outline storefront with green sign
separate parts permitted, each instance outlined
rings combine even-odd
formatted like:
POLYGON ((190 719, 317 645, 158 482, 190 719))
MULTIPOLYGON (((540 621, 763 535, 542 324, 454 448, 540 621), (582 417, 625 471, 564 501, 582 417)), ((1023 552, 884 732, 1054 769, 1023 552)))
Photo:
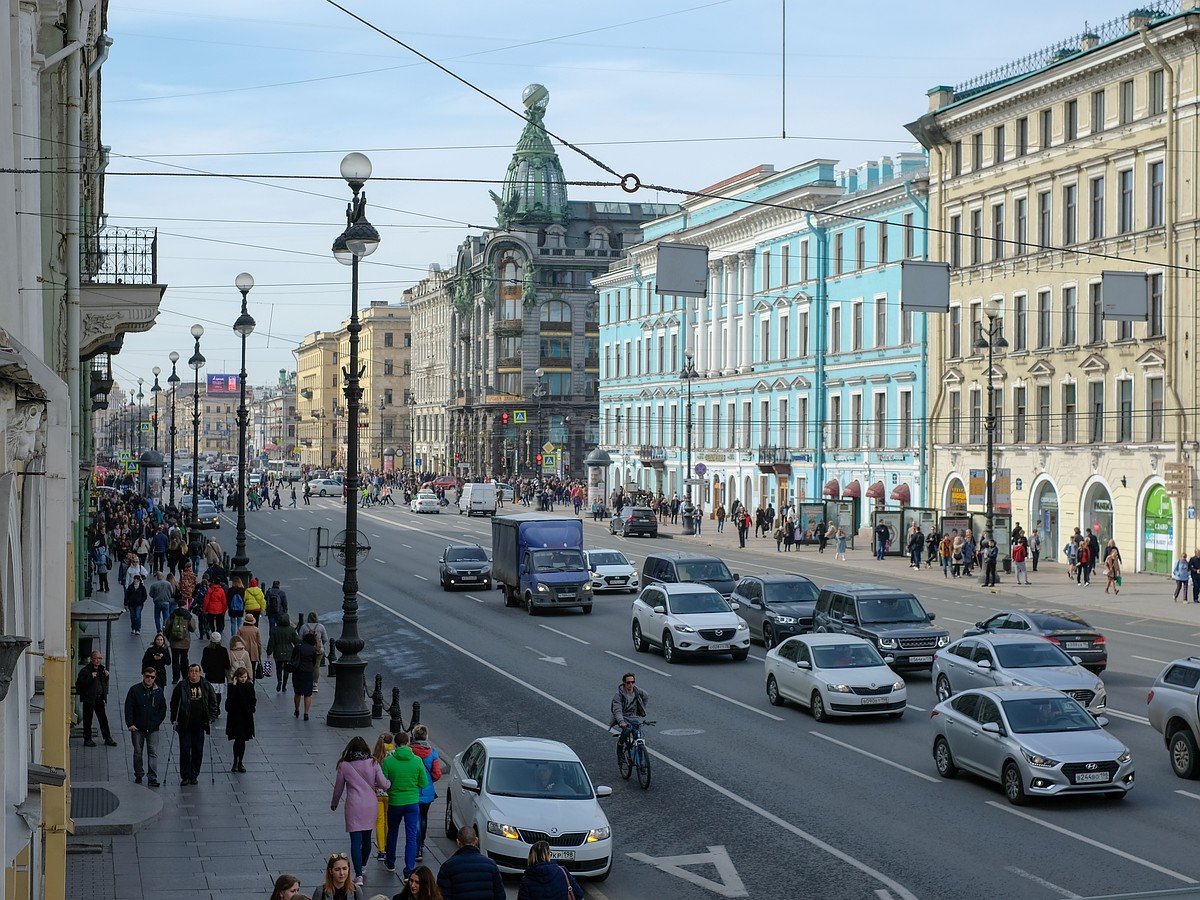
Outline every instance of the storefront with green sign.
POLYGON ((1154 485, 1147 494, 1143 511, 1142 542, 1142 570, 1148 573, 1167 575, 1171 573, 1174 552, 1173 517, 1173 502, 1162 485, 1154 485))

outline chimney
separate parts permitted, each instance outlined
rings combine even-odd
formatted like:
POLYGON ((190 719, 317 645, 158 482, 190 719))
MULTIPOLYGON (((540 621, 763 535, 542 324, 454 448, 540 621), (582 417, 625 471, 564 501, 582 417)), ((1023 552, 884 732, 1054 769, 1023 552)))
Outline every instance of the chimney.
POLYGON ((882 156, 878 162, 878 166, 880 177, 880 181, 884 182, 892 179, 893 175, 893 165, 890 156, 882 156))
POLYGON ((928 112, 933 112, 943 107, 948 105, 954 101, 954 88, 944 85, 935 87, 927 91, 929 106, 928 112))
POLYGON ((906 177, 915 173, 927 167, 928 163, 925 154, 916 152, 902 152, 896 156, 899 167, 899 176, 906 177))
POLYGON ((1127 21, 1129 30, 1136 31, 1150 24, 1153 14, 1151 11, 1144 9, 1134 9, 1129 13, 1127 21))
POLYGON ((846 193, 852 193, 858 190, 858 172, 854 169, 844 171, 846 193))
POLYGON ((1091 32, 1085 32, 1081 37, 1081 50, 1085 52, 1092 49, 1098 45, 1100 41, 1099 35, 1091 32))
POLYGON ((858 168, 858 181, 864 188, 879 184, 879 174, 876 163, 872 161, 867 161, 860 164, 858 168))

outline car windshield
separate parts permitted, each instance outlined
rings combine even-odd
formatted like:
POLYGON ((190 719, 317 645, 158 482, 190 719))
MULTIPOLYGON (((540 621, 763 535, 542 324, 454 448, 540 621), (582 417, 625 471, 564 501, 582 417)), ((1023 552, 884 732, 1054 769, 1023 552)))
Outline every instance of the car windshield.
POLYGON ((475 547, 454 547, 447 549, 445 555, 446 562, 465 561, 487 561, 487 557, 485 553, 481 548, 475 547))
POLYGON ((817 588, 812 582, 805 580, 788 581, 780 582, 764 582, 764 592, 765 602, 769 605, 815 602, 819 592, 817 588))
POLYGON ((532 550, 532 555, 534 571, 541 572, 557 572, 580 571, 585 569, 582 551, 566 548, 559 549, 532 550))
POLYGON ((593 567, 600 566, 625 566, 629 565, 628 559, 621 553, 616 551, 605 551, 601 552, 593 552, 589 554, 589 559, 590 563, 593 567))
POLYGON ((1040 631, 1071 631, 1092 628, 1089 624, 1081 618, 1065 613, 1056 613, 1052 614, 1028 614, 1028 618, 1040 631))
POLYGON ((696 561, 680 561, 677 566, 678 577, 680 581, 691 581, 695 582, 717 580, 732 580, 732 574, 723 561, 717 560, 700 560, 696 561))
POLYGON ((859 600, 860 621, 864 624, 903 623, 924 623, 928 621, 927 615, 915 597, 909 596, 899 596, 874 599, 859 600))
POLYGON ((1074 661, 1057 646, 1045 639, 1019 643, 997 643, 993 645, 1000 665, 1005 668, 1030 668, 1074 665, 1074 661))
POLYGON ((1019 734, 1084 731, 1092 731, 1100 727, 1088 712, 1075 700, 1064 695, 1060 697, 1042 697, 1005 700, 1002 704, 1011 730, 1019 734))
POLYGON ((879 654, 872 646, 865 644, 836 644, 812 647, 815 666, 821 669, 835 669, 876 667, 886 665, 879 654))
POLYGON ((731 612, 731 608, 720 594, 707 590, 689 593, 684 593, 673 595, 670 600, 672 612, 677 615, 720 613, 726 613, 731 612))
POLYGON ((536 760, 505 758, 493 758, 487 768, 485 787, 489 794, 496 796, 565 800, 579 799, 585 800, 593 797, 591 785, 581 762, 569 760, 536 760))

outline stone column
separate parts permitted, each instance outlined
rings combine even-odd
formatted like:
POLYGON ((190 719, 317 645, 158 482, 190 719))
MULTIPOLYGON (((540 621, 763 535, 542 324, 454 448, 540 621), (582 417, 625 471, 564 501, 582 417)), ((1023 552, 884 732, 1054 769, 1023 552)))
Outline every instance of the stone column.
POLYGON ((754 264, 755 253, 752 249, 739 253, 741 272, 742 331, 740 337, 741 352, 738 372, 745 373, 752 371, 753 361, 752 348, 753 324, 754 264))
POLYGON ((736 312, 738 292, 738 260, 736 255, 731 255, 724 258, 725 267, 724 290, 726 306, 725 315, 726 337, 722 344, 723 357, 721 369, 723 374, 731 374, 736 372, 739 364, 736 312))

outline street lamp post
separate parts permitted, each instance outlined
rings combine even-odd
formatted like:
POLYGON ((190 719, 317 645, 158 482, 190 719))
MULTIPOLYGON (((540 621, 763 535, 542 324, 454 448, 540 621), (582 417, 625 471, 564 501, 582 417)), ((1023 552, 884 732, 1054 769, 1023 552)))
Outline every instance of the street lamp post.
POLYGON ((410 420, 410 439, 408 463, 409 470, 415 473, 416 469, 415 442, 415 410, 416 404, 415 397, 410 394, 406 401, 409 408, 410 420))
MULTIPOLYGON (((539 442, 534 452, 536 456, 542 453, 542 447, 546 442, 546 433, 543 421, 543 404, 548 394, 548 384, 546 380, 546 373, 544 369, 539 367, 535 371, 538 382, 534 389, 534 395, 537 405, 537 438, 539 442)), ((540 476, 541 472, 535 466, 535 475, 540 476)))
POLYGON ((987 350, 988 367, 987 372, 987 389, 988 393, 986 425, 987 438, 986 449, 986 525, 988 538, 994 539, 994 497, 995 439, 996 425, 994 386, 994 353, 996 349, 1006 349, 1009 345, 1003 334, 1003 321, 995 314, 989 314, 987 329, 981 322, 977 324, 977 335, 973 346, 978 350, 987 350))
POLYGON ((231 561, 230 576, 239 578, 243 585, 249 586, 251 573, 248 567, 249 560, 246 550, 245 494, 246 490, 246 451, 248 416, 246 397, 246 345, 248 336, 253 333, 256 323, 248 312, 247 305, 248 294, 254 283, 253 277, 244 271, 236 277, 235 284, 241 295, 241 311, 233 326, 233 330, 240 337, 241 353, 241 367, 239 377, 239 407, 237 413, 238 435, 238 499, 235 553, 231 561))
POLYGON ((685 366, 679 375, 686 383, 686 407, 685 430, 686 452, 685 485, 685 497, 681 506, 682 534, 690 535, 695 533, 694 520, 694 508, 692 498, 692 486, 690 482, 692 475, 693 429, 692 382, 698 375, 691 352, 685 354, 685 366))
POLYGON ((142 450, 142 438, 141 419, 144 397, 143 389, 144 379, 139 377, 138 379, 137 406, 136 441, 137 452, 140 458, 142 450))
POLYGON ((154 437, 154 443, 153 448, 155 452, 159 452, 158 439, 158 397, 162 390, 159 380, 159 376, 161 373, 161 368, 156 366, 151 369, 154 376, 154 381, 151 391, 154 401, 154 412, 152 421, 154 437))
POLYGON ((169 432, 170 442, 170 469, 169 506, 174 509, 176 475, 175 469, 176 441, 177 432, 176 423, 176 396, 181 379, 178 377, 176 369, 180 355, 177 351, 173 351, 168 355, 172 366, 172 372, 168 379, 171 392, 171 420, 169 432))
POLYGON ((128 442, 127 446, 130 453, 133 453, 136 447, 134 433, 134 420, 135 416, 134 409, 135 392, 131 386, 129 393, 129 401, 127 407, 128 429, 128 442))
POLYGON ((200 350, 200 338, 204 332, 203 326, 197 323, 191 327, 190 332, 194 339, 195 343, 193 355, 189 358, 188 365, 194 370, 194 380, 193 445, 192 451, 193 467, 191 487, 192 509, 191 527, 195 527, 198 520, 198 493, 199 455, 198 451, 200 423, 199 396, 199 370, 204 367, 206 361, 200 350))
POLYGON ((358 605, 357 558, 358 554, 357 497, 359 482, 357 424, 361 398, 359 362, 359 336, 361 329, 358 312, 359 260, 377 250, 380 240, 378 232, 365 218, 366 196, 363 188, 371 173, 371 163, 365 155, 356 152, 347 155, 341 162, 341 174, 352 190, 353 198, 347 208, 347 227, 333 244, 333 254, 338 261, 351 267, 351 313, 348 326, 349 350, 348 368, 344 369, 346 406, 346 478, 347 494, 344 548, 345 559, 341 635, 335 643, 341 657, 334 664, 335 696, 326 720, 327 726, 365 729, 372 723, 364 673, 367 662, 359 655, 366 645, 358 633, 358 605))

